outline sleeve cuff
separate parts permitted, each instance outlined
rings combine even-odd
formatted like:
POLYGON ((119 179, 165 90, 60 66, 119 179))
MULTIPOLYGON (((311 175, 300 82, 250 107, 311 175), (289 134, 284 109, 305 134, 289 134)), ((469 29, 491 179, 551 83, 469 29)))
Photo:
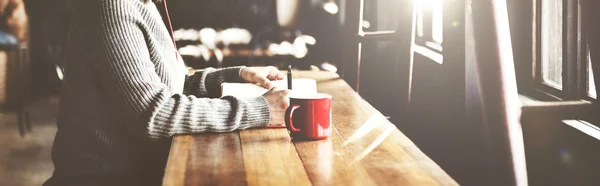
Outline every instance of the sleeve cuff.
POLYGON ((243 108, 246 108, 246 114, 243 115, 242 120, 243 125, 245 125, 240 128, 246 129, 247 128, 261 127, 265 127, 269 125, 270 121, 270 109, 268 103, 264 97, 258 96, 259 97, 241 99, 241 103, 245 104, 243 108))
POLYGON ((242 79, 240 75, 241 71, 244 67, 240 66, 241 67, 229 67, 216 70, 208 74, 206 79, 207 83, 208 84, 212 83, 217 84, 220 86, 221 83, 226 82, 230 82, 235 83, 242 82, 242 79))
POLYGON ((207 92, 209 97, 219 97, 220 95, 220 88, 222 83, 226 82, 230 82, 235 83, 242 82, 242 78, 240 76, 240 71, 241 71, 243 67, 226 67, 228 68, 224 68, 217 70, 215 70, 211 72, 206 75, 205 84, 207 92))

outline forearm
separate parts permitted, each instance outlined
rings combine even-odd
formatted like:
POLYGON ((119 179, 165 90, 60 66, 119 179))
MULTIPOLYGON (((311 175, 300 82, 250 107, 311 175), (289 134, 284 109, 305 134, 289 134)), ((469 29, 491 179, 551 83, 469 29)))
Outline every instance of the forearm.
POLYGON ((193 95, 197 97, 206 97, 215 98, 221 96, 221 84, 225 82, 242 82, 242 79, 240 75, 240 72, 243 67, 229 67, 227 68, 218 69, 208 68, 203 70, 197 71, 192 75, 186 77, 186 80, 184 88, 184 93, 188 95, 193 95))
POLYGON ((150 122, 147 127, 148 135, 152 138, 159 138, 168 137, 177 134, 199 133, 206 132, 227 132, 239 129, 245 129, 255 127, 267 126, 270 119, 268 103, 263 97, 258 97, 246 99, 240 99, 232 97, 225 97, 221 99, 197 98, 194 96, 182 96, 176 95, 166 99, 160 107, 155 110, 151 117, 150 122))

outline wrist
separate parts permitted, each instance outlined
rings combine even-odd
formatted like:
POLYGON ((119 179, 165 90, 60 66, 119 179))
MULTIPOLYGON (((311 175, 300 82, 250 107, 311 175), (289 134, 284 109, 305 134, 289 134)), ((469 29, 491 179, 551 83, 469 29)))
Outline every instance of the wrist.
POLYGON ((242 82, 247 82, 245 79, 244 75, 246 71, 245 69, 248 67, 244 66, 241 66, 238 74, 240 79, 241 79, 242 82))

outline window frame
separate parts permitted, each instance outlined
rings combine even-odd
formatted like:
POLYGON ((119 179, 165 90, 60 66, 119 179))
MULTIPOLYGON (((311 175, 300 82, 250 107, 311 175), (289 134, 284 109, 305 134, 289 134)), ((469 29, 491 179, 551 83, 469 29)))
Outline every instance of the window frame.
MULTIPOLYGON (((423 36, 420 36, 417 32, 417 30, 415 30, 415 38, 414 43, 431 51, 441 55, 443 51, 443 41, 441 42, 436 41, 433 37, 434 34, 433 25, 434 18, 433 7, 431 6, 419 4, 421 13, 422 18, 422 22, 419 22, 419 20, 416 20, 416 26, 414 29, 417 29, 422 26, 423 36)), ((442 33, 443 38, 443 31, 445 26, 443 19, 443 12, 442 14, 442 23, 441 27, 442 33)), ((443 11, 443 4, 442 6, 442 13, 443 11)))
POLYGON ((535 37, 536 38, 534 49, 535 56, 537 56, 533 62, 533 70, 532 74, 533 86, 533 90, 528 92, 535 98, 545 101, 574 101, 583 100, 590 101, 595 99, 588 95, 588 80, 587 76, 589 67, 587 61, 587 46, 585 28, 585 22, 581 7, 582 0, 560 0, 563 4, 562 32, 562 46, 563 50, 562 59, 562 91, 543 82, 542 65, 542 40, 541 36, 542 32, 542 6, 543 0, 535 0, 534 6, 536 10, 534 15, 535 27, 535 37))

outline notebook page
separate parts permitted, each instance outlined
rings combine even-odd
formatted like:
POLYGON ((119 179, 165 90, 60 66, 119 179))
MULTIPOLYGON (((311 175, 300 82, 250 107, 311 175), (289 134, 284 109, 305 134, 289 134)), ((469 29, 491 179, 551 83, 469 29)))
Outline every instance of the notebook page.
MULTIPOLYGON (((222 96, 232 96, 240 98, 249 98, 254 97, 261 96, 268 91, 268 90, 256 84, 246 83, 224 83, 221 85, 222 91, 222 96)), ((292 90, 292 94, 301 94, 308 95, 317 93, 316 81, 314 79, 302 78, 297 79, 293 79, 292 82, 293 85, 292 90)), ((273 81, 274 85, 283 88, 287 88, 287 80, 283 80, 273 81)))

